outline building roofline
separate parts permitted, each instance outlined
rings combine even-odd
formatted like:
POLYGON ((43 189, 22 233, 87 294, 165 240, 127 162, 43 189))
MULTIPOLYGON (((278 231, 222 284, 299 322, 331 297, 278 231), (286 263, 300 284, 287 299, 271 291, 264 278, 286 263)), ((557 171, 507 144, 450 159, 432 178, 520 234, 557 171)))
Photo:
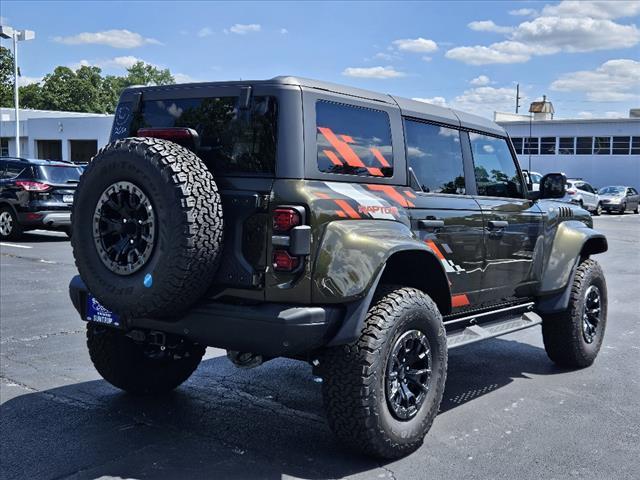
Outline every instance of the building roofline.
POLYGON ((548 125, 561 123, 566 124, 577 124, 606 123, 617 123, 640 122, 640 118, 626 117, 622 118, 601 118, 579 119, 563 119, 541 120, 500 120, 495 122, 502 126, 507 125, 524 125, 528 126, 530 123, 534 125, 548 125))

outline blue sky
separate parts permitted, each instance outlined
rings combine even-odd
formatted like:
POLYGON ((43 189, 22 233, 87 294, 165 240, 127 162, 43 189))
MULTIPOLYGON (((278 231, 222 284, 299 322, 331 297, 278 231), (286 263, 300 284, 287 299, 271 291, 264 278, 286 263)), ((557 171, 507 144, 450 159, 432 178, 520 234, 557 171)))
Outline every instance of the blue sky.
POLYGON ((81 64, 99 65, 105 73, 122 74, 125 67, 137 59, 170 69, 179 81, 207 81, 264 78, 285 74, 304 76, 353 85, 447 105, 490 117, 494 110, 514 111, 515 83, 520 83, 525 113, 529 102, 547 94, 554 103, 557 118, 627 116, 630 107, 640 107, 640 6, 640 1, 548 2, 255 2, 177 2, 163 1, 123 2, 17 2, 4 0, 0 8, 3 24, 36 31, 36 40, 20 44, 20 62, 24 82, 35 81, 58 65, 76 67, 81 64))

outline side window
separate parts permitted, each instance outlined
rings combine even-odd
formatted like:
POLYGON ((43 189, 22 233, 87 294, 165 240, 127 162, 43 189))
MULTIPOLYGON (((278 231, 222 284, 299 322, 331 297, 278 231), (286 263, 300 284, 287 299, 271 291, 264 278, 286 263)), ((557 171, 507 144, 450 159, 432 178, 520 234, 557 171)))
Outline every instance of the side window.
POLYGON ((637 193, 636 189, 633 188, 629 188, 630 193, 633 195, 638 195, 638 191, 637 193))
POLYGON ((462 150, 460 140, 460 132, 456 129, 443 127, 411 120, 405 119, 404 123, 405 127, 406 146, 408 166, 412 169, 425 192, 455 194, 465 194, 465 185, 462 150))
POLYGON ((21 174, 24 170, 25 169, 24 165, 17 164, 13 163, 8 163, 6 166, 6 170, 4 174, 4 178, 10 179, 15 178, 21 174))
POLYGON ((523 198, 523 188, 521 179, 514 161, 505 139, 469 132, 470 139, 473 156, 478 195, 485 196, 505 197, 514 198, 523 198))
POLYGON ((317 159, 318 167, 321 172, 329 173, 380 177, 391 177, 393 173, 393 165, 392 144, 389 117, 386 112, 324 101, 318 101, 316 105, 316 119, 317 159))

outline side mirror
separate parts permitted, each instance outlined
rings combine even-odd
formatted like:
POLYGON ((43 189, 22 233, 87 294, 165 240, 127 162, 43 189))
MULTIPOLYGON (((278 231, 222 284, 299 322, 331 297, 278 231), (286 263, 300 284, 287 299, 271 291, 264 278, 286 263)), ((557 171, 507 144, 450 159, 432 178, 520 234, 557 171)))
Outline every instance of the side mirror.
POLYGON ((561 173, 550 173, 543 176, 540 183, 540 199, 554 199, 563 198, 566 193, 566 187, 567 179, 565 174, 561 173))

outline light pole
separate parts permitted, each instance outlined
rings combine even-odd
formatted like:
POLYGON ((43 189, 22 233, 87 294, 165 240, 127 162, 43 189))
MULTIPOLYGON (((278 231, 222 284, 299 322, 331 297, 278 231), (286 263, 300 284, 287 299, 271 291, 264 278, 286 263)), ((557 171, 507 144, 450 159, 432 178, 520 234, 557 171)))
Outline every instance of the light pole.
POLYGON ((35 32, 28 30, 16 30, 11 27, 0 25, 0 37, 5 39, 12 38, 13 40, 14 66, 14 94, 15 116, 15 129, 16 157, 20 157, 19 105, 18 65, 18 41, 23 41, 35 39, 35 32))

